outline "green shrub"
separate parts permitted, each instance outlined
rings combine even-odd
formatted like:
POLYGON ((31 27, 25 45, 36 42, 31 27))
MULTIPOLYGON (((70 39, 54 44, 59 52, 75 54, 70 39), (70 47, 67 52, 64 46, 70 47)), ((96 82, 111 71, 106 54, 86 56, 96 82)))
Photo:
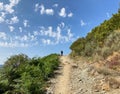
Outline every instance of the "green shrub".
POLYGON ((45 93, 46 83, 46 79, 47 79, 53 75, 55 68, 56 70, 59 64, 59 58, 57 54, 53 54, 46 56, 42 58, 33 58, 31 59, 27 57, 27 56, 23 54, 18 54, 20 55, 16 55, 12 56, 6 61, 4 66, 2 70, 1 68, 0 79, 0 94, 43 94, 45 93))
POLYGON ((106 57, 110 53, 114 51, 116 51, 120 50, 120 31, 118 32, 114 32, 115 30, 119 30, 120 28, 120 11, 117 11, 119 12, 115 14, 108 20, 106 20, 98 26, 91 30, 92 31, 88 33, 86 37, 77 39, 75 42, 74 41, 70 47, 71 51, 72 49, 72 54, 70 54, 74 56, 76 55, 83 56, 87 56, 91 57, 92 56, 96 53, 97 49, 96 51, 97 48, 101 48, 101 52, 102 51, 101 53, 99 49, 99 54, 104 56, 106 57), (110 47, 113 48, 108 51, 108 48, 110 47), (110 51, 111 50, 113 51, 110 51))

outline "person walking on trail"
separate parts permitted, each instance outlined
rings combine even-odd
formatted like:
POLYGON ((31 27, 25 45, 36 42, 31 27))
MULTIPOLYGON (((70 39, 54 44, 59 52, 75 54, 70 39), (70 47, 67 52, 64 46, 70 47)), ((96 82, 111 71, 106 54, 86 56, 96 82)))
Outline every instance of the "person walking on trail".
POLYGON ((63 51, 61 51, 61 56, 63 56, 63 51))

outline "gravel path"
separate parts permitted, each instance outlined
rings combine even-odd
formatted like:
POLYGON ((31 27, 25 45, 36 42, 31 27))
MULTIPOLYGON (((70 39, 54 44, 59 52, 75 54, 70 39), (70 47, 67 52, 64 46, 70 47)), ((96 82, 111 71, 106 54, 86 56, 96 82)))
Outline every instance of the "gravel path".
MULTIPOLYGON (((81 60, 76 61, 72 60, 69 56, 64 56, 60 57, 61 64, 59 68, 60 69, 56 71, 56 77, 50 80, 50 88, 49 86, 47 94, 120 94, 120 89, 111 89, 111 87, 109 91, 101 89, 102 88, 99 88, 100 83, 106 85, 105 83, 107 82, 102 82, 105 80, 105 76, 101 74, 99 74, 96 72, 95 71, 91 65, 91 64, 80 61, 81 60), (95 73, 94 74, 94 75, 91 74, 95 73)), ((105 86, 106 87, 109 85, 105 86)))
POLYGON ((69 89, 70 80, 71 66, 70 62, 72 62, 72 60, 67 56, 63 56, 60 58, 60 62, 61 61, 63 65, 62 74, 57 77, 58 81, 56 85, 55 84, 55 89, 54 93, 57 94, 70 94, 70 87, 69 89))

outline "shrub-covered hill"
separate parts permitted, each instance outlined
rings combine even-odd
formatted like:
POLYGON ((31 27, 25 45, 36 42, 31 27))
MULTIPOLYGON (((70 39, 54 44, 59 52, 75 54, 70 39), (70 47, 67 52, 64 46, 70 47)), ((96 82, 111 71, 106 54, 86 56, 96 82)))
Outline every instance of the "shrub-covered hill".
POLYGON ((47 85, 46 81, 47 83, 48 78, 53 76, 54 74, 54 70, 57 69, 58 66, 60 62, 59 61, 59 55, 55 54, 53 54, 46 56, 42 58, 35 58, 37 57, 30 59, 27 55, 21 54, 17 55, 15 55, 10 57, 5 63, 3 67, 0 71, 0 94, 45 94, 45 90, 47 85))
POLYGON ((96 54, 97 54, 104 57, 104 58, 106 57, 114 51, 116 51, 120 50, 120 30, 119 32, 120 28, 120 11, 119 9, 118 13, 114 14, 113 15, 109 20, 106 20, 98 26, 93 29, 92 30, 90 33, 88 33, 86 37, 77 39, 70 47, 71 51, 72 49, 71 55, 74 56, 78 55, 81 56, 90 56, 90 57, 95 55, 96 54))

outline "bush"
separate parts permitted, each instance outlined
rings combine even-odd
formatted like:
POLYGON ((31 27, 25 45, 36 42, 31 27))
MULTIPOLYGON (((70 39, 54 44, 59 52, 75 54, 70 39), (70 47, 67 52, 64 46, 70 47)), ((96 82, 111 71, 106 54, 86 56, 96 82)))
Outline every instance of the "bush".
POLYGON ((0 79, 0 94, 44 94, 45 92, 46 83, 46 79, 47 79, 53 75, 55 68, 56 70, 59 64, 59 58, 57 54, 53 54, 46 56, 42 58, 33 58, 31 59, 27 56, 23 54, 18 54, 20 55, 16 55, 12 56, 6 61, 4 66, 2 70, 1 68, 0 79))

